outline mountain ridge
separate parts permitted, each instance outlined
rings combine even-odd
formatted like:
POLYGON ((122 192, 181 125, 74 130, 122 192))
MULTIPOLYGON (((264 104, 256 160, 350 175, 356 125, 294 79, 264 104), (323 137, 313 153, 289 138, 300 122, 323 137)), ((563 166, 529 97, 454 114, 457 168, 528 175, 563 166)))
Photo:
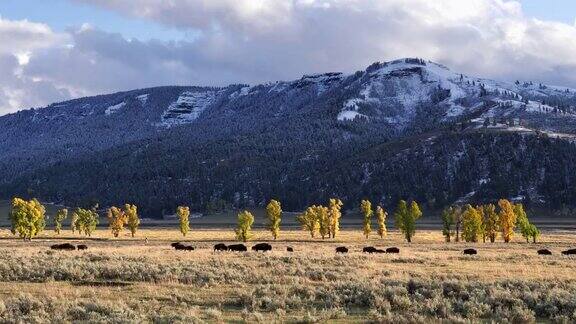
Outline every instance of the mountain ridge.
MULTIPOLYGON (((533 153, 560 154, 540 144, 546 142, 553 146, 571 145, 576 129, 576 90, 526 82, 507 83, 471 77, 454 72, 439 64, 419 59, 402 59, 396 61, 372 64, 366 70, 347 75, 335 72, 307 75, 297 80, 276 82, 252 86, 237 84, 224 87, 156 87, 76 99, 0 117, 0 189, 6 198, 15 195, 36 195, 48 200, 76 204, 88 204, 91 200, 106 205, 128 201, 140 204, 144 211, 154 216, 184 203, 201 210, 211 201, 222 200, 237 206, 262 205, 265 200, 274 197, 282 198, 290 208, 299 209, 309 203, 320 202, 332 194, 342 196, 349 202, 365 195, 378 202, 390 204, 399 197, 427 200, 434 207, 442 207, 437 201, 454 202, 476 189, 470 181, 457 190, 449 186, 447 165, 427 165, 432 174, 438 173, 430 190, 444 189, 446 198, 432 200, 426 192, 410 194, 406 191, 370 184, 376 191, 365 187, 378 179, 350 181, 359 188, 333 189, 333 185, 367 167, 362 157, 367 156, 380 145, 388 143, 392 146, 429 133, 436 136, 429 146, 416 142, 412 146, 386 151, 387 156, 377 156, 369 167, 382 178, 398 184, 402 171, 396 169, 382 173, 386 168, 377 162, 392 161, 406 150, 413 152, 440 147, 455 138, 489 148, 488 142, 470 140, 470 136, 498 141, 511 145, 514 137, 533 136, 537 141, 523 140, 534 148, 533 153), (335 162, 348 160, 349 164, 338 167, 343 179, 327 179, 326 174, 335 174, 335 162)), ((509 194, 518 196, 523 191, 537 203, 549 203, 549 198, 540 199, 542 188, 524 188, 519 181, 518 186, 509 190, 509 194)), ((570 154, 560 160, 570 170, 572 158, 570 154)), ((538 187, 545 183, 534 178, 530 185, 538 187)), ((449 159, 437 155, 438 160, 449 163, 449 159)), ((478 173, 494 172, 478 167, 478 173)), ((457 154, 445 149, 438 154, 457 154)), ((519 148, 510 147, 512 154, 519 148)))

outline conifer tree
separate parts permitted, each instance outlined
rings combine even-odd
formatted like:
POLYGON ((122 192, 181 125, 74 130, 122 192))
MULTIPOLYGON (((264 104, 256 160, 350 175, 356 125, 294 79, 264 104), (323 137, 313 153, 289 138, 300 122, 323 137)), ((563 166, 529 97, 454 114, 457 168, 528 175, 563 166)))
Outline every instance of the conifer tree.
POLYGON ((266 208, 267 217, 268 221, 267 226, 271 233, 275 241, 277 239, 280 231, 280 227, 282 211, 280 202, 275 200, 271 200, 266 208))
POLYGON ((373 214, 372 205, 370 201, 366 200, 362 200, 360 208, 361 212, 364 217, 363 226, 363 232, 366 238, 368 238, 370 233, 371 233, 371 218, 373 214))
POLYGON ((381 206, 377 206, 376 211, 376 215, 378 222, 378 233, 381 238, 383 238, 387 235, 387 231, 386 224, 387 213, 381 206))

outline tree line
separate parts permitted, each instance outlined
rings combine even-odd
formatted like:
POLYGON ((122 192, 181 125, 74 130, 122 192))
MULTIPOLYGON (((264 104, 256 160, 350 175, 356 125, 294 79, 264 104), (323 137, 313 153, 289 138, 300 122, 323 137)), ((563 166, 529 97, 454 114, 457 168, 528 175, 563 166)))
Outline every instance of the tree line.
MULTIPOLYGON (((495 242, 499 234, 506 243, 510 242, 517 227, 526 241, 536 242, 541 233, 537 227, 530 222, 522 204, 513 204, 505 199, 500 199, 497 204, 455 206, 445 208, 441 215, 443 226, 442 232, 447 243, 453 241, 480 242, 495 242)), ((336 238, 340 230, 343 203, 340 199, 330 198, 326 206, 314 205, 307 208, 296 218, 303 230, 307 231, 312 239, 319 235, 322 239, 336 238)), ((30 241, 46 228, 46 208, 36 199, 26 200, 14 197, 10 214, 12 233, 30 241)), ((106 211, 109 229, 114 237, 118 237, 127 227, 132 237, 136 236, 140 223, 137 205, 126 204, 122 207, 111 206, 106 211)), ((412 242, 417 230, 417 221, 423 214, 417 201, 400 200, 394 212, 395 225, 407 242, 412 242)), ((386 220, 389 214, 381 205, 374 208, 370 200, 362 200, 359 206, 359 211, 363 217, 363 234, 367 240, 372 232, 373 216, 376 218, 378 236, 383 239, 387 234, 386 220)), ((90 209, 76 208, 70 217, 70 230, 90 237, 99 223, 98 205, 90 209)), ((280 235, 282 216, 282 204, 277 200, 272 199, 266 206, 266 227, 275 241, 280 235)), ((237 214, 236 239, 245 242, 253 238, 252 229, 254 218, 251 212, 244 210, 237 214)), ((190 232, 190 207, 180 206, 176 210, 181 234, 185 237, 190 232)), ((60 234, 69 213, 65 207, 56 212, 54 219, 54 232, 60 234)))

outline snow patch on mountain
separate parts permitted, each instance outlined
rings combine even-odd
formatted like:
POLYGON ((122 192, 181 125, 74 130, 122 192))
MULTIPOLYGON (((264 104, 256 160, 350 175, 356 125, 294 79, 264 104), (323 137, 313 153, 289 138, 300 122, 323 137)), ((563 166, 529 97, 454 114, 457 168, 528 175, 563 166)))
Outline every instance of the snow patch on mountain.
POLYGON ((136 99, 139 100, 142 105, 145 105, 146 104, 148 100, 149 94, 144 94, 142 95, 136 96, 136 99))
POLYGON ((216 91, 200 91, 194 92, 190 91, 186 91, 181 93, 177 100, 171 104, 163 114, 162 113, 160 126, 169 127, 192 122, 198 118, 206 108, 212 104, 216 97, 216 91))
POLYGON ((105 115, 108 116, 113 114, 117 112, 125 106, 127 104, 124 102, 111 106, 109 106, 105 111, 105 115))

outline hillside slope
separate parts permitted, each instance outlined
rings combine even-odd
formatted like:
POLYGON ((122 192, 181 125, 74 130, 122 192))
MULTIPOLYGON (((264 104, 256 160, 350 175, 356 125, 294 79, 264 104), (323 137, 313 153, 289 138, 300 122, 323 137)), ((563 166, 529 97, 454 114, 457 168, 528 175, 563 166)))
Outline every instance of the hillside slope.
POLYGON ((321 202, 335 194, 351 204, 364 197, 389 205, 399 198, 416 198, 436 208, 457 201, 523 196, 528 202, 543 204, 571 203, 574 199, 574 152, 573 137, 576 132, 576 90, 525 82, 508 83, 481 79, 458 74, 441 65, 417 59, 403 59, 386 63, 377 63, 352 75, 333 73, 305 76, 298 80, 253 86, 233 85, 223 88, 191 87, 160 87, 79 99, 0 117, 0 190, 5 198, 15 195, 34 195, 47 200, 72 204, 89 204, 96 201, 104 205, 134 201, 146 215, 157 216, 163 211, 171 212, 177 204, 189 204, 196 209, 203 209, 208 202, 222 199, 237 206, 261 205, 271 197, 281 198, 287 209, 299 209, 310 203, 321 202))

